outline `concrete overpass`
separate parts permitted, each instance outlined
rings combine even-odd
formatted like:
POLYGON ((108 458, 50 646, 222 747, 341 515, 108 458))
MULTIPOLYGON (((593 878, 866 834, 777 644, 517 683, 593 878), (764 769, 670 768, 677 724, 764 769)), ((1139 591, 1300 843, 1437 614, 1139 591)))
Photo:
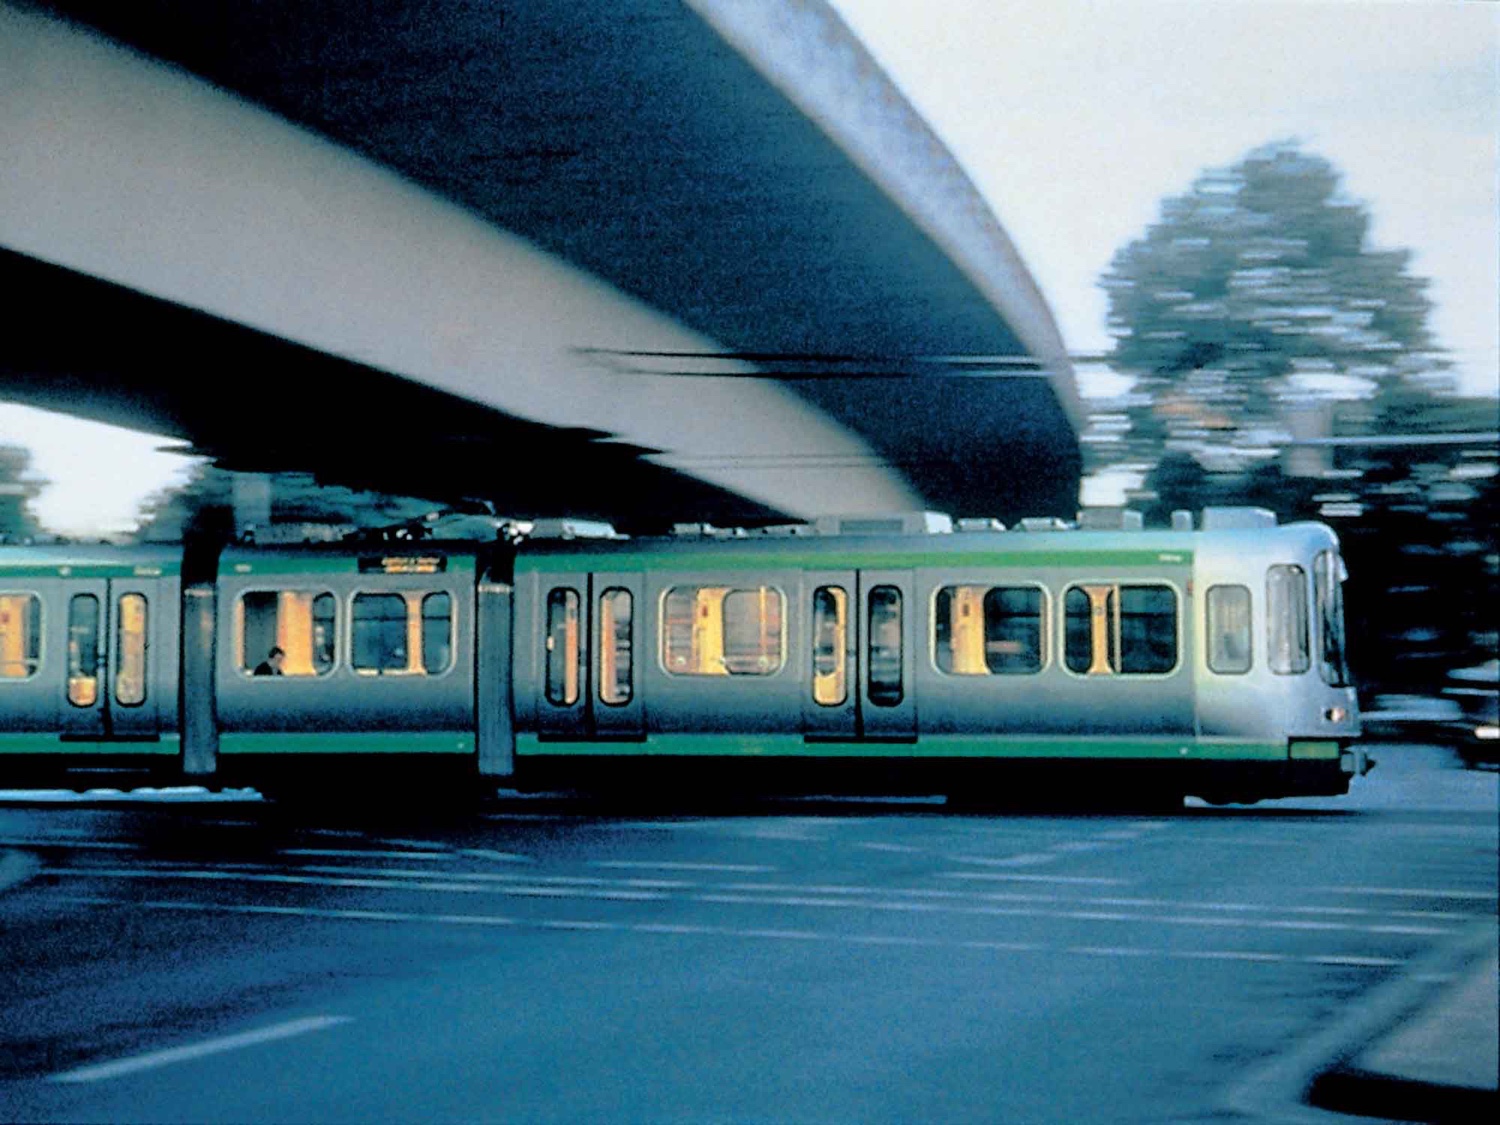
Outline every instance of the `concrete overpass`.
POLYGON ((163 434, 232 468, 309 470, 331 481, 437 498, 483 497, 510 515, 597 515, 638 527, 691 518, 727 522, 824 512, 936 507, 961 515, 1069 514, 1076 503, 1081 418, 1072 372, 1051 315, 1007 237, 960 169, 834 13, 817 0, 515 0, 326 0, 317 4, 247 4, 218 0, 0 2, 0 269, 13 318, 0 345, 0 396, 163 434))

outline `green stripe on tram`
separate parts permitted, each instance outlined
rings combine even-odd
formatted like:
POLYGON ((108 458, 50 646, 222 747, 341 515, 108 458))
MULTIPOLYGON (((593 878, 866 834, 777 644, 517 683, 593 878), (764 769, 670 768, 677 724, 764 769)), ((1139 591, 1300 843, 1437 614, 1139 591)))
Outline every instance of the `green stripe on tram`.
POLYGON ((176 732, 160 734, 159 740, 64 740, 54 731, 44 732, 0 732, 0 754, 37 754, 90 756, 107 755, 146 755, 177 756, 180 752, 180 737, 176 732))
POLYGON ((655 734, 642 741, 543 740, 534 734, 518 734, 516 741, 517 756, 708 757, 982 759, 1090 759, 1210 761, 1284 761, 1288 755, 1286 743, 1183 738, 1017 737, 969 735, 928 735, 915 742, 851 741, 847 742, 807 741, 799 734, 685 734, 655 734))
POLYGON ((548 554, 522 555, 516 562, 517 575, 533 570, 545 573, 574 572, 634 572, 655 571, 713 572, 718 570, 777 569, 838 570, 939 568, 952 570, 969 568, 1134 567, 1192 566, 1192 550, 1039 550, 1014 552, 974 551, 966 552, 896 551, 844 554, 799 551, 723 552, 708 546, 699 552, 649 552, 637 554, 548 554))

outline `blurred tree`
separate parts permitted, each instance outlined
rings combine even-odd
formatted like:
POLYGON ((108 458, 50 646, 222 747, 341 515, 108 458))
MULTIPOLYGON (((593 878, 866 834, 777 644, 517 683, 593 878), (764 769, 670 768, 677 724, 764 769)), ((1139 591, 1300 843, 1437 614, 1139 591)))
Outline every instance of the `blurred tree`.
POLYGON ((32 454, 25 448, 9 445, 0 445, 0 540, 19 540, 33 537, 41 531, 41 525, 31 508, 32 501, 43 491, 47 482, 28 477, 32 454))
MULTIPOLYGON (((341 486, 322 486, 306 474, 280 473, 271 475, 272 524, 313 524, 355 528, 385 527, 419 518, 435 506, 430 501, 348 489, 341 486)), ((213 542, 227 542, 234 533, 234 473, 207 462, 195 466, 182 486, 152 494, 142 505, 136 536, 143 541, 174 542, 192 539, 213 542)))
POLYGON ((1408 251, 1374 251, 1365 244, 1370 220, 1363 205, 1339 196, 1339 175, 1326 160, 1302 152, 1295 142, 1279 142, 1256 149, 1232 168, 1205 172, 1186 194, 1164 200, 1159 220, 1117 253, 1100 283, 1108 291, 1110 328, 1115 337, 1110 366, 1136 378, 1127 441, 1100 449, 1113 460, 1153 464, 1166 448, 1226 447, 1257 428, 1281 428, 1288 401, 1368 395, 1373 385, 1379 395, 1429 397, 1446 367, 1427 329, 1427 282, 1407 273, 1408 251))

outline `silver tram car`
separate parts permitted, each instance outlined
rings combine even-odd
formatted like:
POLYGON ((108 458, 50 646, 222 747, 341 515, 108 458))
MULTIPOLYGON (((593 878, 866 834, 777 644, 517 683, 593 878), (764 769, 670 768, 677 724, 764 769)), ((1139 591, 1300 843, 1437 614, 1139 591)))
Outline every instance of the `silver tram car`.
POLYGON ((1367 768, 1345 652, 1339 542, 1321 523, 1280 525, 1258 509, 1207 509, 1198 524, 1180 512, 1171 530, 1144 530, 1133 512, 1082 513, 1077 524, 1025 520, 1018 529, 927 514, 841 518, 755 532, 692 526, 660 540, 572 534, 570 525, 540 526, 520 546, 419 543, 229 548, 189 582, 176 555, 166 549, 0 548, 0 784, 97 777, 100 770, 292 793, 396 779, 442 793, 463 786, 628 788, 690 795, 710 787, 945 792, 973 799, 1015 801, 1085 789, 1240 802, 1291 795, 1340 794, 1367 768))

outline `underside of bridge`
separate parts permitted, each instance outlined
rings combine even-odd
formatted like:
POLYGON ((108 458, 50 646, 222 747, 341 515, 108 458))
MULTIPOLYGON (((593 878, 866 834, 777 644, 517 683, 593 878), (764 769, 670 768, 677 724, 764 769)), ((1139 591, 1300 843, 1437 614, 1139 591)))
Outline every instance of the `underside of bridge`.
POLYGON ((0 100, 0 272, 15 316, 0 350, 0 396, 164 434, 233 468, 309 470, 330 481, 441 499, 484 498, 509 515, 596 515, 641 528, 688 518, 737 523, 829 512, 927 506, 965 515, 1069 514, 1077 501, 1079 412, 1071 371, 1051 317, 1005 235, 946 152, 832 13, 815 3, 342 0, 307 5, 181 0, 63 0, 0 6, 0 59, 14 75, 0 100))

